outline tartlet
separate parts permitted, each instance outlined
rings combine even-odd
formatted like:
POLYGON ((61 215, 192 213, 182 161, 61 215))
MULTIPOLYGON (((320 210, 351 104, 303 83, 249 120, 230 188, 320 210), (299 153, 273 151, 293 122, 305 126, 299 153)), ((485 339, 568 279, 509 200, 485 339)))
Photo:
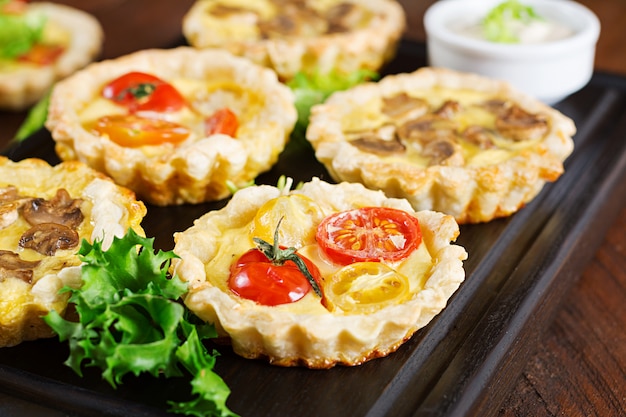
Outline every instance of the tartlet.
POLYGON ((326 1, 304 0, 260 0, 253 2, 229 0, 198 0, 183 19, 183 32, 190 45, 200 48, 219 47, 248 58, 257 63, 274 69, 282 80, 290 80, 296 73, 331 72, 348 73, 362 69, 377 71, 395 56, 397 46, 406 24, 403 8, 394 0, 334 0, 326 1))
POLYGON ((431 211, 414 212, 407 200, 387 198, 381 191, 366 190, 361 184, 331 184, 315 178, 292 191, 264 185, 238 190, 225 208, 208 213, 196 220, 192 227, 175 235, 175 252, 181 257, 173 262, 173 271, 190 285, 184 301, 187 307, 202 319, 215 325, 219 335, 229 341, 237 354, 247 358, 262 358, 278 366, 301 366, 324 369, 339 365, 358 365, 370 359, 386 356, 394 351, 442 310, 464 279, 463 261, 468 255, 461 246, 451 244, 459 233, 458 225, 451 216, 431 211), (320 251, 320 237, 315 233, 325 218, 355 209, 379 210, 399 210, 419 222, 422 243, 403 260, 338 264, 320 251), (296 301, 270 305, 232 291, 230 271, 244 259, 239 256, 253 246, 253 237, 274 241, 266 236, 275 226, 269 219, 280 222, 280 244, 292 247, 318 267, 322 277, 318 282, 323 298, 312 290, 296 301), (363 279, 363 288, 356 284, 347 292, 338 277, 345 277, 341 271, 380 267, 386 269, 391 276, 402 275, 402 283, 378 277, 388 293, 376 286, 379 281, 356 273, 353 283, 363 279), (258 224, 266 222, 269 230, 258 224))
POLYGON ((101 50, 104 36, 101 26, 97 19, 86 12, 68 6, 52 3, 39 2, 26 4, 26 14, 44 16, 45 21, 41 43, 48 45, 60 46, 64 51, 52 62, 45 64, 38 64, 5 59, 0 61, 0 108, 10 110, 22 110, 34 104, 46 94, 55 82, 66 77, 96 59, 101 50))
POLYGON ((368 188, 383 190, 387 195, 408 199, 416 210, 434 210, 450 214, 460 223, 477 223, 511 215, 533 199, 548 181, 556 181, 564 171, 563 162, 573 152, 575 125, 570 118, 539 101, 514 89, 508 83, 473 74, 438 68, 425 67, 414 72, 387 76, 378 83, 367 83, 333 95, 324 103, 313 108, 306 136, 314 148, 317 159, 324 165, 334 180, 364 183, 368 188))
POLYGON ((59 294, 59 290, 65 286, 80 286, 80 261, 77 255, 81 240, 85 239, 90 242, 101 241, 104 248, 108 248, 114 237, 122 237, 130 227, 143 236, 140 224, 146 213, 145 205, 135 199, 134 193, 113 183, 110 179, 79 162, 69 162, 51 166, 43 160, 27 159, 20 162, 14 162, 4 157, 0 158, 0 347, 15 345, 23 341, 53 336, 53 331, 39 318, 54 309, 62 315, 66 309, 69 293, 59 294))
POLYGON ((52 92, 46 125, 56 143, 56 152, 62 160, 80 160, 112 177, 116 182, 135 191, 139 197, 149 203, 161 206, 219 200, 230 195, 233 188, 245 186, 260 173, 270 169, 283 149, 295 124, 297 115, 291 90, 279 82, 274 72, 228 52, 214 49, 197 50, 188 46, 165 50, 145 50, 115 59, 92 64, 57 84, 52 92), (96 132, 94 125, 103 117, 129 115, 129 109, 102 97, 103 87, 113 80, 132 72, 139 72, 158 77, 179 91, 185 102, 182 108, 174 111, 160 111, 136 112, 131 116, 144 120, 172 122, 190 131, 180 143, 141 144, 134 146, 119 145, 112 136, 96 132), (225 107, 233 111, 239 121, 236 134, 208 133, 204 132, 204 118, 225 107))

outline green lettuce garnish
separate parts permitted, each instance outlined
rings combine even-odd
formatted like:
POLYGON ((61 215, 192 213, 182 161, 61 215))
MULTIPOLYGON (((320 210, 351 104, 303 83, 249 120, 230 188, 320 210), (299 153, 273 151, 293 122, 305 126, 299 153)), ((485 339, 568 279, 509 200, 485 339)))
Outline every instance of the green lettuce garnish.
POLYGON ((515 43, 519 42, 519 38, 513 32, 511 25, 517 23, 527 24, 534 20, 543 20, 534 10, 531 6, 526 6, 515 0, 507 0, 495 7, 483 18, 482 22, 483 34, 487 40, 500 43, 515 43))
POLYGON ((35 43, 39 41, 42 37, 46 19, 43 15, 32 13, 15 14, 9 13, 2 13, 3 6, 9 2, 6 0, 0 1, 0 59, 13 59, 20 55, 29 51, 35 43))
POLYGON ((303 72, 297 73, 294 78, 287 83, 294 93, 295 97, 295 104, 298 114, 298 119, 294 132, 296 136, 304 138, 304 134, 308 125, 311 107, 317 104, 323 103, 333 92, 347 89, 368 80, 374 80, 378 78, 378 73, 368 70, 358 70, 347 74, 341 73, 334 71, 323 73, 316 72, 311 74, 307 74, 303 72))
POLYGON ((41 129, 44 128, 48 113, 48 108, 50 100, 50 90, 46 95, 35 104, 28 112, 26 117, 16 132, 14 139, 19 142, 24 140, 41 129))
POLYGON ((80 250, 82 286, 77 289, 67 287, 62 290, 71 293, 69 302, 74 304, 78 319, 77 323, 67 320, 54 311, 44 317, 45 322, 58 334, 61 341, 69 341, 70 354, 65 363, 82 376, 81 366, 98 367, 103 371, 102 376, 115 389, 127 374, 137 375, 147 373, 155 376, 182 377, 185 369, 191 376, 191 394, 195 396, 191 401, 178 403, 168 402, 172 412, 195 416, 236 416, 225 406, 230 390, 222 379, 212 371, 218 352, 209 353, 202 340, 217 337, 213 325, 202 323, 178 301, 187 290, 187 284, 175 276, 169 276, 168 269, 172 259, 177 257, 173 252, 153 251, 153 239, 141 237, 130 228, 124 237, 114 239, 109 249, 104 251, 100 240, 90 244, 83 239, 80 250))

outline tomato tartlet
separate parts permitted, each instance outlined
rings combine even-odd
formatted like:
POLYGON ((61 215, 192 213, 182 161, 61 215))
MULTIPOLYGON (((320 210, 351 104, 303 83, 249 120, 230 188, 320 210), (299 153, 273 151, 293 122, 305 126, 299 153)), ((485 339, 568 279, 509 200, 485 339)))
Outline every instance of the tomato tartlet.
POLYGON ((247 185, 260 173, 270 169, 283 149, 295 124, 297 115, 291 90, 279 82, 273 71, 221 50, 181 47, 168 50, 145 50, 112 60, 92 64, 56 85, 52 93, 46 125, 56 143, 56 152, 62 160, 80 160, 109 175, 118 183, 135 191, 140 198, 151 204, 163 206, 219 200, 230 195, 232 189, 247 185))
POLYGON ((299 72, 310 73, 316 72, 324 74, 329 72, 348 73, 364 69, 377 71, 395 56, 397 46, 406 24, 403 8, 394 0, 331 0, 327 1, 311 0, 257 0, 253 2, 236 0, 198 0, 183 19, 183 32, 191 46, 200 48, 215 47, 224 48, 238 55, 244 56, 259 64, 273 68, 283 80, 289 80, 299 72))
POLYGON ((22 0, 9 0, 0 5, 0 16, 2 20, 0 48, 0 108, 11 110, 22 110, 34 104, 44 96, 56 81, 62 79, 93 61, 102 50, 103 32, 98 20, 86 12, 65 5, 43 2, 29 3, 22 0))
POLYGON ((360 184, 331 184, 314 178, 295 191, 266 185, 254 186, 237 191, 225 208, 205 214, 194 222, 194 226, 175 235, 175 252, 181 257, 172 263, 173 271, 190 285, 184 303, 202 319, 215 325, 220 336, 231 342, 234 352, 246 358, 263 358, 278 366, 302 366, 325 369, 338 365, 357 365, 393 352, 442 310, 465 278, 463 262, 468 255, 463 247, 451 244, 459 234, 458 225, 451 216, 431 211, 415 212, 406 200, 388 198, 380 191, 367 190, 360 184))
POLYGON ((15 162, 0 156, 0 347, 15 345, 23 341, 54 336, 53 331, 39 318, 52 310, 64 315, 69 296, 68 292, 58 292, 65 286, 77 287, 81 284, 80 261, 77 255, 82 240, 102 242, 103 248, 108 248, 114 237, 122 237, 130 227, 143 236, 140 224, 146 213, 145 204, 136 200, 133 192, 117 185, 107 177, 79 162, 65 162, 53 167, 40 159, 27 159, 20 162, 15 162))
POLYGON ((564 173, 563 161, 573 152, 574 144, 572 137, 577 129, 569 117, 512 87, 507 83, 473 74, 438 68, 421 68, 414 72, 387 76, 377 83, 364 83, 348 90, 335 93, 324 103, 312 108, 306 136, 314 148, 317 159, 324 164, 335 181, 359 182, 370 188, 384 191, 387 195, 408 199, 416 210, 429 209, 453 215, 458 223, 479 223, 510 215, 531 201, 541 190, 546 182, 555 181, 564 173))

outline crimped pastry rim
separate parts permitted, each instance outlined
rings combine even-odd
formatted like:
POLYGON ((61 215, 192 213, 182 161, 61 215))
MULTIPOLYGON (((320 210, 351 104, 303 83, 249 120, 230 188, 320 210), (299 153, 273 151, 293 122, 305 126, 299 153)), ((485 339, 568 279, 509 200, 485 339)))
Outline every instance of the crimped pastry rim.
POLYGON ((217 185, 212 177, 226 177, 236 186, 242 186, 273 166, 286 143, 297 118, 293 95, 288 87, 278 82, 275 72, 222 50, 212 49, 199 50, 185 46, 171 49, 151 49, 92 64, 57 84, 52 93, 46 125, 56 143, 56 150, 62 160, 77 159, 110 176, 118 183, 131 189, 147 202, 160 206, 218 200, 229 196, 231 192, 223 180, 217 185), (266 104, 250 123, 255 128, 255 134, 233 139, 225 135, 217 135, 176 146, 164 144, 156 157, 145 156, 141 149, 125 147, 91 133, 81 125, 76 109, 95 95, 103 84, 131 70, 149 72, 166 80, 173 77, 210 77, 211 71, 216 68, 225 70, 243 87, 252 89, 264 98, 266 104), (250 146, 250 142, 263 149, 265 154, 250 146))
POLYGON ((324 103, 313 107, 306 137, 315 149, 316 156, 325 166, 335 181, 361 182, 369 188, 382 190, 391 196, 408 199, 416 210, 434 210, 453 215, 458 223, 478 223, 513 214, 531 200, 539 193, 546 182, 557 180, 564 171, 563 163, 573 150, 574 144, 572 137, 577 130, 572 120, 555 109, 517 90, 506 82, 470 73, 465 73, 443 68, 423 67, 411 73, 389 75, 377 83, 366 83, 334 94, 324 103), (503 162, 488 166, 465 166, 461 167, 434 165, 426 168, 381 162, 377 156, 360 151, 346 142, 340 123, 343 110, 376 97, 387 96, 406 91, 431 88, 437 86, 456 88, 468 88, 509 98, 531 112, 541 112, 549 117, 551 125, 550 133, 535 147, 519 153, 503 162))
POLYGON ((21 110, 34 104, 45 95, 55 82, 64 78, 93 61, 101 51, 104 35, 102 27, 96 18, 89 13, 61 4, 42 2, 44 3, 29 3, 27 7, 43 14, 70 33, 70 43, 65 51, 54 64, 38 67, 28 67, 21 71, 13 71, 9 73, 0 73, 0 108, 12 110, 21 110))
POLYGON ((183 19, 183 33, 190 45, 198 48, 219 47, 225 48, 238 55, 244 56, 258 63, 273 68, 283 80, 288 80, 301 71, 308 73, 315 72, 326 73, 332 71, 347 73, 360 69, 378 70, 395 56, 396 48, 406 26, 406 18, 403 7, 395 0, 370 0, 350 1, 379 14, 369 26, 348 32, 328 34, 311 38, 293 37, 281 39, 260 39, 252 41, 237 41, 215 42, 215 33, 207 28, 201 23, 207 4, 214 0, 202 0, 195 3, 183 19), (304 56, 315 64, 311 65, 299 62, 304 56))
MULTIPOLYGON (((175 235, 176 244, 174 251, 181 258, 173 262, 174 271, 184 280, 189 282, 189 290, 184 302, 190 310, 203 319, 214 323, 220 335, 230 338, 235 353, 247 358, 264 358, 274 365, 285 366, 302 366, 325 369, 338 365, 357 365, 374 358, 385 356, 394 351, 416 331, 425 326, 445 307, 449 299, 465 278, 462 262, 467 256, 465 249, 450 242, 455 240, 459 232, 458 225, 451 216, 429 211, 416 212, 422 228, 423 240, 436 263, 423 289, 411 300, 399 305, 389 306, 371 314, 360 314, 341 316, 330 314, 309 314, 280 311, 272 307, 261 306, 227 293, 209 283, 203 272, 202 254, 193 253, 202 243, 204 228, 210 228, 212 223, 230 219, 255 210, 265 201, 281 194, 274 186, 258 186, 238 191, 223 210, 208 213, 197 220, 192 228, 175 235)), ((355 206, 351 199, 363 204, 393 207, 414 213, 407 201, 387 198, 382 192, 365 189, 361 184, 330 184, 314 178, 298 191, 319 202, 329 198, 344 210, 355 206)))

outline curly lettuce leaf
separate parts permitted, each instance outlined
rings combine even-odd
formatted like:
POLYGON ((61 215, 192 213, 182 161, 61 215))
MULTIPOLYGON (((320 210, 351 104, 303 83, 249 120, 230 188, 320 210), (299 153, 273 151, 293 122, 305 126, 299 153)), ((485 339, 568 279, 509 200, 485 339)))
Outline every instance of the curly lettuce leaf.
POLYGON ((148 373, 154 376, 176 377, 183 376, 185 369, 191 376, 191 393, 194 397, 189 402, 177 403, 170 402, 171 411, 194 416, 235 416, 225 404, 231 390, 213 370, 217 354, 208 352, 202 341, 217 336, 214 327, 198 320, 178 301, 187 290, 187 285, 176 276, 169 276, 168 271, 171 261, 176 256, 173 252, 153 251, 153 240, 139 236, 131 228, 124 237, 114 239, 108 250, 104 250, 100 241, 90 244, 84 239, 78 254, 83 262, 81 269, 82 285, 79 289, 65 288, 70 294, 69 302, 75 305, 78 322, 67 321, 54 310, 43 318, 59 336, 60 341, 69 341, 70 354, 66 362, 78 375, 82 375, 82 366, 98 367, 103 371, 102 376, 115 389, 126 375, 148 373))
POLYGON ((542 20, 542 18, 536 13, 532 7, 521 4, 518 0, 506 0, 495 7, 482 19, 482 26, 484 35, 487 40, 500 43, 516 43, 520 41, 512 29, 512 25, 516 23, 526 24, 534 20, 542 20))
POLYGON ((1 12, 4 5, 9 2, 4 1, 0 3, 0 59, 13 59, 29 51, 35 43, 39 41, 42 37, 46 19, 43 15, 32 13, 5 13, 1 12))

